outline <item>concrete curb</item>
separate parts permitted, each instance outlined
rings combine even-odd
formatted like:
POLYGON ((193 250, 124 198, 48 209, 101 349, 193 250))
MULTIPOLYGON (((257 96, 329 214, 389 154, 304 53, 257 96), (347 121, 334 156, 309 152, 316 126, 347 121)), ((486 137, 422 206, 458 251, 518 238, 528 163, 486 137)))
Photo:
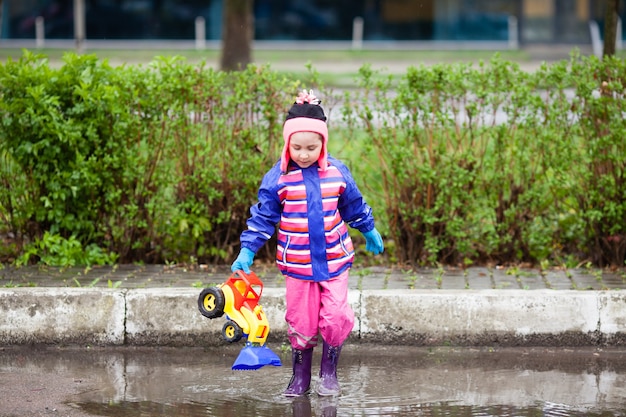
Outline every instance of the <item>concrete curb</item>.
MULTIPOLYGON (((390 344, 488 346, 571 346, 620 345, 626 343, 626 293, 601 291, 504 290, 350 290, 349 297, 356 319, 350 341, 390 344)), ((199 313, 197 303, 200 290, 192 288, 115 289, 84 288, 15 288, 0 290, 0 345, 51 344, 138 345, 161 346, 218 346, 224 343, 221 334, 224 318, 209 320, 199 313)), ((269 343, 286 342, 284 288, 266 288, 263 293, 262 304, 270 325, 269 343)))

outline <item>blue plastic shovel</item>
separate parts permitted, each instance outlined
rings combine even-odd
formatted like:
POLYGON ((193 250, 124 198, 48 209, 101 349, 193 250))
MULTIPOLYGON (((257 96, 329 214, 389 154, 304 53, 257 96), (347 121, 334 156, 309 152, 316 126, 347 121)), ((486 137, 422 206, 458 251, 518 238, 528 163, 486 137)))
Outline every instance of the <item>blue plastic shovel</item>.
POLYGON ((266 345, 261 346, 255 345, 247 341, 246 344, 243 348, 232 366, 232 370, 256 370, 266 365, 281 366, 280 358, 266 345))

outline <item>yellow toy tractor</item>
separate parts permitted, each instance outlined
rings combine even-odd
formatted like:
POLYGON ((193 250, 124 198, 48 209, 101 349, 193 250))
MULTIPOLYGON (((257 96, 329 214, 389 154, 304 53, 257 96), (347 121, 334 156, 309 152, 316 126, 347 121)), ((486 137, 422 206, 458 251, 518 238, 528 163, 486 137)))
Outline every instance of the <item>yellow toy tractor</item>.
POLYGON ((231 343, 236 342, 245 337, 247 342, 232 367, 233 370, 254 370, 266 365, 281 366, 280 358, 265 345, 269 330, 268 321, 259 302, 262 293, 263 283, 253 271, 248 274, 240 270, 233 273, 226 282, 217 286, 203 289, 198 297, 198 306, 201 314, 210 319, 218 318, 226 314, 227 319, 222 329, 222 335, 226 341, 231 343))

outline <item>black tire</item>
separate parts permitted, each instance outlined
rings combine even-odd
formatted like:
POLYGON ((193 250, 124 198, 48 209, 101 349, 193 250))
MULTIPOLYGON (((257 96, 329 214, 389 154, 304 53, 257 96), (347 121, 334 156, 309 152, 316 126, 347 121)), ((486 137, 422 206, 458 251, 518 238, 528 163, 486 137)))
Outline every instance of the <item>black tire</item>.
POLYGON ((204 288, 198 297, 198 308, 202 315, 210 319, 221 317, 224 313, 225 299, 223 291, 217 287, 204 288))
POLYGON ((239 341, 243 336, 243 329, 235 322, 231 320, 227 320, 222 329, 222 334, 224 338, 227 342, 232 343, 239 341))

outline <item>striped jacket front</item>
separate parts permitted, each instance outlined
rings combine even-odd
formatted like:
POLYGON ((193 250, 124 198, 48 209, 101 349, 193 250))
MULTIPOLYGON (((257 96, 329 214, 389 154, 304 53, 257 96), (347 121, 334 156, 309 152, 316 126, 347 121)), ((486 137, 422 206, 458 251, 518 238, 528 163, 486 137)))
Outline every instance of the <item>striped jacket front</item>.
POLYGON ((276 262, 280 271, 287 276, 307 280, 322 281, 330 279, 339 275, 352 265, 354 254, 353 244, 346 223, 364 233, 374 228, 374 221, 371 209, 365 202, 347 167, 336 159, 329 157, 329 165, 326 170, 320 170, 317 164, 305 169, 292 165, 286 174, 281 174, 279 164, 273 167, 265 176, 259 190, 259 202, 251 208, 251 216, 248 222, 248 228, 241 236, 242 247, 246 247, 256 252, 272 235, 278 223, 276 262))

